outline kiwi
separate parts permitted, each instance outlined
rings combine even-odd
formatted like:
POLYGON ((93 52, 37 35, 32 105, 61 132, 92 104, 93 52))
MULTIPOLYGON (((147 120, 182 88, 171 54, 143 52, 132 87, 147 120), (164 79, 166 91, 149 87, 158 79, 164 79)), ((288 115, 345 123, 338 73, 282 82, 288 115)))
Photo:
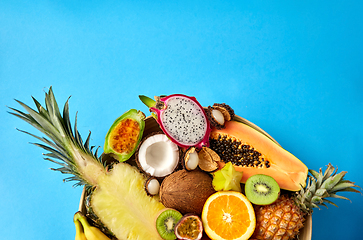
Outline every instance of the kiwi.
POLYGON ((175 226, 183 216, 180 212, 174 209, 168 208, 166 208, 161 211, 156 220, 156 228, 159 234, 163 239, 168 240, 172 240, 177 239, 177 238, 174 231, 175 230, 175 226))
POLYGON ((278 184, 275 179, 270 176, 262 174, 257 174, 248 178, 245 184, 245 194, 249 201, 254 204, 259 205, 268 205, 276 201, 278 198, 280 194, 280 188, 278 184))

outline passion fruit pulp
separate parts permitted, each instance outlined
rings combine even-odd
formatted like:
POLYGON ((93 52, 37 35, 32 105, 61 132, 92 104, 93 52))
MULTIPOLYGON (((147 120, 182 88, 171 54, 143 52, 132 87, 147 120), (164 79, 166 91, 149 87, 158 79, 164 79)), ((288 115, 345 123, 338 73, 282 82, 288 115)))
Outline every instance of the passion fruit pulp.
POLYGON ((110 128, 105 138, 104 151, 105 154, 109 154, 119 161, 123 162, 129 159, 133 155, 137 148, 141 140, 145 126, 145 115, 143 112, 133 109, 131 109, 116 119, 110 128))
POLYGON ((175 228, 175 234, 178 239, 183 240, 199 240, 202 238, 203 232, 203 224, 201 220, 198 215, 192 214, 185 214, 179 221, 176 225, 175 228))

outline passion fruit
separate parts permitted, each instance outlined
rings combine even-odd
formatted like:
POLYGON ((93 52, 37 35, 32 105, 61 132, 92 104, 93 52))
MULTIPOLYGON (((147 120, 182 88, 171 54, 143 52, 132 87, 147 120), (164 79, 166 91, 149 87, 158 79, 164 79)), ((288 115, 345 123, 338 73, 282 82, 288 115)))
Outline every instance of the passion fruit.
POLYGON ((183 240, 198 240, 202 239, 203 233, 203 224, 199 216, 198 216, 194 214, 185 214, 179 221, 175 226, 175 234, 178 239, 183 240))

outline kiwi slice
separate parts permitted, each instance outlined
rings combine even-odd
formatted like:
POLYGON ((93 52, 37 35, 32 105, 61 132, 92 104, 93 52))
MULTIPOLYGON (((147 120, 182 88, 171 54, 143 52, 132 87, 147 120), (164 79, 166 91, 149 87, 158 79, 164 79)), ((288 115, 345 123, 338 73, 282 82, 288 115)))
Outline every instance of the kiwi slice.
POLYGON ((280 194, 280 188, 278 184, 275 179, 270 176, 262 174, 257 174, 248 178, 245 184, 245 194, 249 201, 254 204, 259 205, 268 205, 276 201, 278 198, 280 194))
POLYGON ((174 231, 175 227, 179 220, 183 217, 181 213, 175 209, 167 208, 161 211, 156 220, 156 228, 159 234, 163 239, 168 240, 172 240, 177 239, 177 238, 174 231))

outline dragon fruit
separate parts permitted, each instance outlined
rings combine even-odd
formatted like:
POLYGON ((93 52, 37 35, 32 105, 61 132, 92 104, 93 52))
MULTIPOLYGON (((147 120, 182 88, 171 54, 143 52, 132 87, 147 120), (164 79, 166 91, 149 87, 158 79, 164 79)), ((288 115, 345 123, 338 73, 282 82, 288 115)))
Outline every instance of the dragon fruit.
POLYGON ((196 99, 197 98, 179 94, 174 94, 161 98, 157 96, 155 101, 145 96, 139 96, 142 102, 147 105, 164 133, 175 143, 179 146, 185 148, 193 146, 201 149, 204 146, 209 147, 209 135, 211 130, 209 121, 203 108, 196 99))

